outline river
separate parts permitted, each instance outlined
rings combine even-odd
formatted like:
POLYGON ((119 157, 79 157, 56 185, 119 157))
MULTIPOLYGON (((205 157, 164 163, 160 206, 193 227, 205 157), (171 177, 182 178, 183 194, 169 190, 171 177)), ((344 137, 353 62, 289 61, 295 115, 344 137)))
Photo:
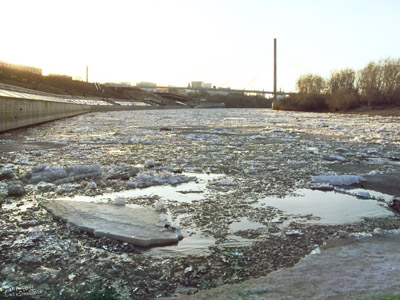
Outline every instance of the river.
POLYGON ((0 167, 13 174, 13 178, 5 178, 0 182, 4 197, 0 248, 3 289, 33 284, 43 298, 62 295, 92 294, 108 285, 110 292, 128 298, 141 299, 190 293, 228 283, 235 283, 293 265, 330 238, 345 232, 349 235, 376 229, 389 230, 398 228, 400 220, 387 206, 391 198, 400 194, 396 188, 374 190, 367 187, 369 183, 383 176, 400 173, 400 117, 372 117, 357 115, 281 112, 265 109, 183 109, 92 113, 0 135, 0 167), (176 245, 146 249, 107 239, 98 239, 89 235, 75 232, 69 225, 54 219, 38 203, 46 199, 112 198, 125 197, 128 204, 154 207, 160 203, 164 204, 168 219, 181 228, 185 238, 176 245), (78 177, 62 177, 61 173, 77 166, 99 166, 100 174, 78 177), (39 168, 53 170, 40 182, 28 181, 39 168), (352 186, 332 184, 332 178, 345 182, 358 177, 352 186), (4 196, 19 185, 24 191, 16 195, 4 196), (316 179, 329 177, 331 181, 320 182, 316 179))

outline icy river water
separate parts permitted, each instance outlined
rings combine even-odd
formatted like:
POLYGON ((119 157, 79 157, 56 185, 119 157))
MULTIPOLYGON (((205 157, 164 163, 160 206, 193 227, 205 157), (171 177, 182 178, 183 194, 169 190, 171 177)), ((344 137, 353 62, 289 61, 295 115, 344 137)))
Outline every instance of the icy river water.
POLYGON ((291 266, 332 236, 371 233, 374 229, 389 230, 399 228, 399 217, 387 207, 390 199, 400 195, 399 189, 393 182, 376 188, 375 180, 388 176, 392 181, 400 178, 400 118, 353 115, 282 112, 265 109, 182 109, 93 113, 0 135, 0 196, 4 199, 1 218, 1 277, 4 290, 33 284, 42 299, 56 295, 67 299, 106 289, 125 298, 142 299, 191 293, 204 289, 263 275, 286 266, 291 266), (79 201, 102 201, 122 197, 131 206, 162 207, 167 220, 181 229, 184 239, 175 245, 145 249, 137 248, 125 243, 75 232, 69 225, 54 219, 37 203, 50 199, 73 199, 79 201))

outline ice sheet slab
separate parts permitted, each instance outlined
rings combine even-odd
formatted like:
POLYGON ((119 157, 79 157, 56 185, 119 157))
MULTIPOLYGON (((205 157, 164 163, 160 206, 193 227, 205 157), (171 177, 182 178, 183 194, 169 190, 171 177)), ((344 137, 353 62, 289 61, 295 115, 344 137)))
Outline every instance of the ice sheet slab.
POLYGON ((161 246, 176 243, 183 238, 182 234, 179 229, 170 228, 165 228, 165 223, 160 220, 160 216, 155 210, 148 208, 134 208, 126 206, 119 206, 108 204, 99 204, 87 202, 83 202, 63 200, 53 200, 40 203, 42 206, 56 217, 61 219, 76 226, 79 230, 91 233, 98 237, 107 237, 142 247, 161 246))

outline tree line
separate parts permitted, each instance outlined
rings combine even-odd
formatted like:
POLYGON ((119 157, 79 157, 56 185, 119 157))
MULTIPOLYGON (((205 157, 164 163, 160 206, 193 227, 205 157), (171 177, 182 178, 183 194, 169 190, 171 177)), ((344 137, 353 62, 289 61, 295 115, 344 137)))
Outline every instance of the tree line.
POLYGON ((337 71, 332 71, 330 75, 327 79, 315 74, 306 74, 299 77, 296 83, 296 87, 298 94, 280 100, 274 103, 274 109, 291 110, 317 111, 324 110, 349 110, 363 105, 374 106, 400 106, 400 58, 394 59, 388 58, 377 62, 371 62, 361 70, 357 71, 347 68, 337 71))

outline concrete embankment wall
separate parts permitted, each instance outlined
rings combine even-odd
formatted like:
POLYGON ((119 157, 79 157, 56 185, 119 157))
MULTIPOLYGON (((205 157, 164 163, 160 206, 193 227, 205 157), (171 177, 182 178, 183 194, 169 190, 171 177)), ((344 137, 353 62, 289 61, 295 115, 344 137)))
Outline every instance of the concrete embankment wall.
POLYGON ((0 97, 0 132, 18 128, 26 126, 38 124, 67 117, 70 117, 89 112, 89 106, 62 102, 14 98, 0 97))

